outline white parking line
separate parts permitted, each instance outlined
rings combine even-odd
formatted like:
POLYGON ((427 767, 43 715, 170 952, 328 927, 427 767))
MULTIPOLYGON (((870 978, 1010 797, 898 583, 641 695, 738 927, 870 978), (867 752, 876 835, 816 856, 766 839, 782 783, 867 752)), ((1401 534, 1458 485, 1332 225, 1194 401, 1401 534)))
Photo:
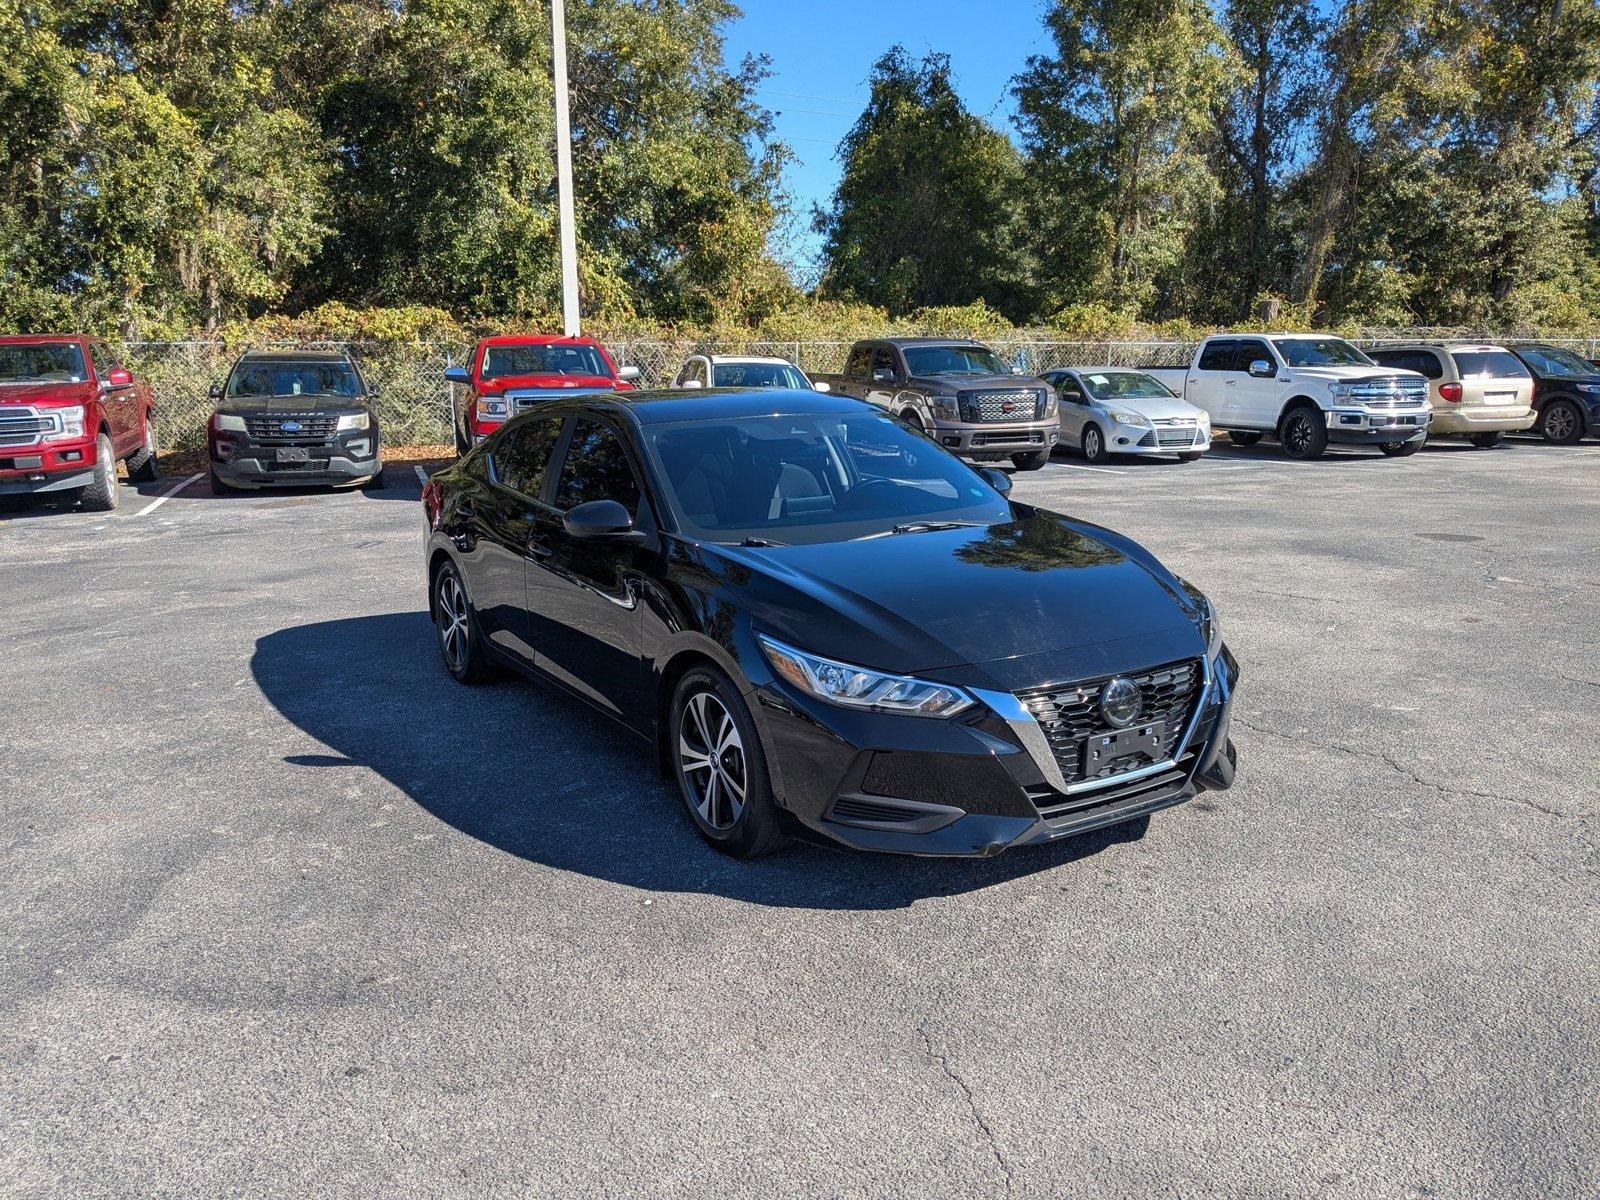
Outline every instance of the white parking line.
POLYGON ((414 468, 415 473, 421 484, 426 485, 429 477, 421 465, 415 465, 414 468))
POLYGON ((1071 469, 1095 472, 1099 473, 1122 474, 1128 473, 1123 470, 1110 469, 1101 467, 1094 467, 1081 464, 1058 462, 1059 463, 1053 464, 1071 469))
POLYGON ((192 475, 174 485, 162 494, 154 501, 133 516, 137 517, 143 517, 154 511, 173 496, 179 493, 204 477, 204 471, 192 475))

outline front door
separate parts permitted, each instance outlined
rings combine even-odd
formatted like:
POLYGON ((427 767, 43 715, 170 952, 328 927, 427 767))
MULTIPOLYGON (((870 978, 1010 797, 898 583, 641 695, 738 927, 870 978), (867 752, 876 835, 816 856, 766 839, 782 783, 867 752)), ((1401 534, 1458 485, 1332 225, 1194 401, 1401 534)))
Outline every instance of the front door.
POLYGON ((1063 444, 1075 447, 1081 445, 1081 441, 1089 399, 1079 378, 1071 374, 1065 373, 1057 377, 1056 385, 1057 390, 1060 431, 1060 439, 1063 444))
POLYGON ((1239 420, 1246 425, 1260 429, 1270 429, 1276 425, 1279 414, 1279 369, 1275 358, 1265 341, 1258 339, 1240 339, 1236 349, 1235 370, 1227 375, 1226 387, 1237 410, 1239 420), (1251 375, 1250 366, 1264 361, 1271 371, 1270 375, 1251 375))
POLYGON ((534 662, 528 623, 525 563, 533 530, 549 511, 543 503, 549 461, 562 429, 563 418, 554 416, 530 419, 503 434, 488 458, 489 483, 473 498, 472 547, 467 553, 471 597, 483 636, 500 651, 531 666, 534 662))
POLYGON ((586 541, 568 535, 560 516, 579 504, 602 499, 616 500, 634 516, 636 526, 654 527, 621 435, 609 425, 588 416, 575 418, 556 484, 553 504, 532 532, 527 572, 527 599, 530 633, 539 669, 631 725, 642 726, 648 719, 647 672, 641 655, 643 578, 641 566, 655 551, 630 542, 586 541))

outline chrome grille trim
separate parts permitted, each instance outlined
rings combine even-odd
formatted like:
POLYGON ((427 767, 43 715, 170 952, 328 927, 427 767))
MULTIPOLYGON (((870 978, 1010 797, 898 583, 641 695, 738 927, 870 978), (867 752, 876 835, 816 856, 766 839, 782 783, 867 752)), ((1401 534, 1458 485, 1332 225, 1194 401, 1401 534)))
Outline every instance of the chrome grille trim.
POLYGON ((1041 389, 1022 389, 969 390, 957 392, 957 397, 961 418, 964 423, 1021 422, 1035 420, 1046 402, 1046 393, 1041 389), (1005 412, 1003 406, 1008 401, 1014 406, 1011 412, 1005 412))
POLYGON ((531 388, 509 389, 504 393, 510 415, 516 415, 550 401, 568 397, 608 393, 616 389, 601 387, 558 388, 531 388))
POLYGON ((8 406, 0 409, 0 447, 21 448, 36 446, 42 442, 45 435, 59 432, 62 427, 59 416, 52 413, 44 413, 32 406, 8 406))

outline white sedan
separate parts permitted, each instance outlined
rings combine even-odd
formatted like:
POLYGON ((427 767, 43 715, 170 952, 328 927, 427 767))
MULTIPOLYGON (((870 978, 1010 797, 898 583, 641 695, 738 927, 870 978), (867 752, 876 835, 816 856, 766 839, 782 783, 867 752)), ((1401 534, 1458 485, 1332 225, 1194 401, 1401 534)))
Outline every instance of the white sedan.
POLYGON ((1104 462, 1113 455, 1176 455, 1181 461, 1196 461, 1210 446, 1211 430, 1207 413, 1176 396, 1166 385, 1141 370, 1110 367, 1085 367, 1045 371, 1042 376, 1056 390, 1059 401, 1061 446, 1077 446, 1091 462, 1104 462))
POLYGON ((736 387, 829 391, 828 384, 814 383, 790 361, 775 357, 696 354, 686 360, 670 386, 674 388, 736 387))

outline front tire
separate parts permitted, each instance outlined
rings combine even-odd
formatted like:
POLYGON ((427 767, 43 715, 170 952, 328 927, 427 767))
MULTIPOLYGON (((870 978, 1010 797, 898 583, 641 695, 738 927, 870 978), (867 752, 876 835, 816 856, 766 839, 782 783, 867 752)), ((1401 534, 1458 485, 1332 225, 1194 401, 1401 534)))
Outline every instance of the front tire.
POLYGON ((1583 437, 1584 425, 1583 418, 1576 405, 1567 400, 1557 400, 1547 405, 1540 414, 1538 430, 1545 440, 1555 444, 1568 445, 1577 443, 1583 437))
POLYGON ((213 464, 209 470, 209 483, 213 496, 219 496, 233 494, 240 490, 233 487, 223 480, 213 464))
POLYGON ((1240 446, 1251 446, 1260 442, 1265 434, 1259 431, 1228 431, 1228 438, 1232 444, 1240 446))
POLYGON ((1470 442, 1479 449, 1491 449, 1498 445, 1504 435, 1499 431, 1472 434, 1469 438, 1470 442))
POLYGON ((731 679, 713 667, 697 667, 687 672, 674 691, 668 731, 669 749, 676 779, 688 814, 703 838, 719 851, 737 858, 754 858, 782 848, 789 841, 780 826, 762 746, 753 719, 731 679))
POLYGON ((116 509, 119 499, 119 493, 116 469, 116 461, 109 436, 102 432, 98 436, 96 444, 96 457, 92 482, 81 490, 78 502, 82 510, 90 512, 109 512, 116 509))
POLYGON ((1184 452, 1177 455, 1179 461, 1187 463, 1197 461, 1202 457, 1202 452, 1184 452))
POLYGON ((1418 439, 1413 441, 1380 443, 1379 448, 1382 453, 1390 457, 1405 457, 1413 455, 1423 446, 1425 439, 1418 439))
POLYGON ((147 483, 156 482, 159 477, 159 467, 156 446, 153 417, 147 413, 145 423, 145 434, 141 447, 126 460, 129 481, 135 483, 147 483))
POLYGON ((455 564, 447 562, 440 569, 434 579, 433 596, 433 617, 441 656, 447 671, 460 683, 471 686, 484 681, 490 674, 490 668, 478 628, 474 612, 463 581, 455 564))
POLYGON ((1015 454, 1011 460, 1018 471, 1032 471, 1042 469, 1049 460, 1049 451, 1044 451, 1015 454))
POLYGON ((1302 407, 1291 410, 1283 419, 1278 436, 1288 457, 1303 461, 1315 460, 1322 456, 1327 446, 1327 431, 1319 409, 1302 407))
POLYGON ((1106 447, 1104 435, 1097 425, 1091 424, 1084 429, 1081 443, 1084 456, 1090 463, 1104 463, 1110 460, 1110 454, 1106 447))

